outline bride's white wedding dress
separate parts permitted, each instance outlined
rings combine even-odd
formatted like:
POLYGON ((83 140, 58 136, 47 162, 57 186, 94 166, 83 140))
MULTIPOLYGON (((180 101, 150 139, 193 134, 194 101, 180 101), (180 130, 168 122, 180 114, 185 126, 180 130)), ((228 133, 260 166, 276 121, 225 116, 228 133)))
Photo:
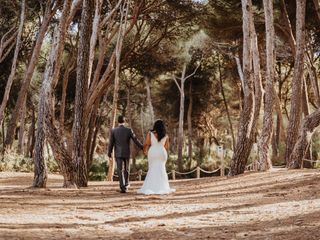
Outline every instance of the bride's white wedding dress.
POLYGON ((168 180, 168 175, 167 175, 165 166, 167 159, 167 152, 164 146, 167 138, 167 135, 159 142, 153 133, 151 131, 151 145, 148 152, 148 171, 142 187, 138 191, 138 193, 147 194, 168 194, 173 192, 176 190, 170 188, 168 180))

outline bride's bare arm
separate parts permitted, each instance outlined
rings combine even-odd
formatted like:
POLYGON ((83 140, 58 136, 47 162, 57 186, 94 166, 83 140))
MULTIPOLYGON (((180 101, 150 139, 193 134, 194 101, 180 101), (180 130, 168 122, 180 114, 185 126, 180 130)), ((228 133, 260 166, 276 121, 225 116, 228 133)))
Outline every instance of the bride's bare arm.
POLYGON ((164 146, 167 151, 168 151, 170 145, 169 144, 169 137, 167 137, 166 141, 164 146))
POLYGON ((149 131, 145 139, 143 150, 144 154, 147 155, 149 147, 151 144, 151 136, 149 131))

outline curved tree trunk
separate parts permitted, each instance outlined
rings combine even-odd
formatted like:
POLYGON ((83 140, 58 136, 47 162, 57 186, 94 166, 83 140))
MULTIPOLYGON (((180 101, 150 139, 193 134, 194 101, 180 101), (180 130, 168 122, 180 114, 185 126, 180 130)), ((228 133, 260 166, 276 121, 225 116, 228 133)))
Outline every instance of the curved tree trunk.
POLYGON ((294 74, 292 82, 292 88, 291 105, 289 122, 287 130, 286 148, 285 155, 285 160, 288 167, 292 166, 290 156, 293 151, 296 142, 298 137, 301 122, 302 112, 302 90, 303 84, 304 64, 305 42, 305 16, 306 0, 297 0, 296 21, 296 49, 294 70, 294 74))
POLYGON ((304 119, 300 133, 292 153, 291 156, 291 160, 288 166, 288 167, 293 168, 300 168, 302 165, 303 159, 309 146, 311 139, 311 137, 314 131, 320 124, 320 109, 317 109, 316 111, 309 115, 304 119))

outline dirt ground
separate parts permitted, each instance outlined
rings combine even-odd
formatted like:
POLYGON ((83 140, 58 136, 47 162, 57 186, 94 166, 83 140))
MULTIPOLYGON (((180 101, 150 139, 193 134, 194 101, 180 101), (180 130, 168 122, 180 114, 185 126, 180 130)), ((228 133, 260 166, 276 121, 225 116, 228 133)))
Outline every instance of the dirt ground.
POLYGON ((178 190, 175 194, 160 197, 152 196, 144 196, 136 194, 137 189, 141 186, 141 182, 131 182, 131 188, 127 194, 118 193, 118 184, 105 182, 91 182, 89 187, 78 190, 61 188, 62 180, 60 176, 50 175, 47 189, 31 189, 32 174, 24 173, 0 173, 0 239, 159 239, 287 239, 320 239, 320 171, 314 170, 289 170, 282 169, 266 173, 247 173, 241 176, 231 178, 219 177, 174 181, 170 185, 178 190))

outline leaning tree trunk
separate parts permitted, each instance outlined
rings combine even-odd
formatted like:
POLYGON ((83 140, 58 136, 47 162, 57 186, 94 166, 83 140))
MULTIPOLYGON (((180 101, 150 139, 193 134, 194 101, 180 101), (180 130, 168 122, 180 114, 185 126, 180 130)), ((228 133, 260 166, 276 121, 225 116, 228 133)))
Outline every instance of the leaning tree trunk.
POLYGON ((65 34, 67 29, 67 24, 66 24, 70 9, 72 1, 71 0, 67 0, 64 2, 63 11, 60 20, 59 25, 55 28, 54 34, 53 41, 50 54, 47 61, 45 71, 43 77, 43 82, 41 88, 38 109, 38 117, 36 134, 36 138, 34 160, 34 174, 33 187, 46 187, 47 174, 46 169, 46 163, 44 159, 43 152, 45 137, 46 126, 45 125, 45 118, 53 115, 52 110, 52 96, 55 85, 59 76, 62 59, 62 55, 64 47, 65 34))
POLYGON ((20 50, 21 40, 23 29, 25 17, 25 0, 22 0, 21 5, 21 10, 19 27, 17 37, 13 60, 10 74, 8 80, 6 84, 5 91, 0 108, 0 125, 1 125, 3 118, 5 109, 7 105, 7 103, 9 99, 9 95, 14 78, 16 70, 17 63, 19 51, 20 50))
MULTIPOLYGON (((116 121, 117 110, 118 100, 119 89, 120 73, 121 68, 120 64, 120 60, 123 41, 126 25, 127 20, 129 5, 128 1, 125 8, 125 2, 123 5, 121 9, 121 15, 120 24, 117 41, 116 48, 115 57, 116 55, 116 66, 114 84, 113 104, 112 105, 112 120, 111 124, 110 133, 111 135, 111 129, 115 127, 116 121)), ((112 158, 113 159, 109 159, 109 165, 107 177, 107 181, 113 181, 114 167, 114 159, 112 158)))
POLYGON ((300 133, 291 155, 291 160, 288 166, 288 167, 293 168, 300 168, 302 165, 303 160, 307 150, 308 150, 311 139, 311 137, 316 128, 320 125, 320 109, 317 109, 316 111, 309 115, 304 119, 300 133))
POLYGON ((89 77, 88 82, 88 86, 90 86, 92 72, 94 57, 95 49, 98 36, 98 31, 100 30, 99 25, 100 27, 100 22, 102 3, 104 1, 100 0, 95 0, 95 12, 93 20, 92 28, 92 32, 90 42, 89 64, 88 69, 88 75, 89 77))
POLYGON ((304 68, 305 39, 305 16, 306 0, 296 0, 297 7, 296 14, 296 49, 294 69, 294 74, 292 83, 291 105, 289 122, 287 130, 287 134, 285 155, 285 159, 287 167, 293 166, 291 163, 291 158, 290 156, 293 151, 295 144, 297 140, 301 122, 302 108, 302 92, 304 68))
POLYGON ((4 61, 7 56, 8 56, 12 49, 15 45, 16 39, 16 37, 18 33, 18 31, 15 31, 9 38, 8 36, 15 30, 15 26, 9 30, 1 37, 0 44, 0 63, 4 61))
POLYGON ((255 101, 253 89, 253 79, 252 56, 252 52, 251 48, 252 42, 252 28, 251 24, 253 24, 252 8, 252 4, 251 0, 242 0, 243 28, 243 89, 244 93, 243 106, 240 116, 238 134, 238 138, 234 152, 231 162, 231 166, 229 174, 231 176, 243 173, 245 169, 246 163, 251 150, 254 138, 255 125, 254 112, 255 101))
POLYGON ((273 14, 273 0, 263 0, 265 16, 266 34, 266 72, 265 95, 264 108, 263 125, 258 144, 259 153, 258 168, 263 171, 268 170, 272 168, 272 163, 270 157, 269 150, 270 140, 272 135, 273 129, 273 113, 274 91, 274 37, 273 14))
POLYGON ((5 143, 6 147, 12 145, 14 133, 16 129, 17 124, 17 120, 19 119, 21 109, 27 94, 36 65, 39 57, 42 44, 48 27, 51 19, 58 8, 51 9, 52 1, 47 1, 45 13, 38 33, 36 42, 27 68, 24 77, 23 83, 18 95, 18 98, 8 126, 7 131, 5 143))
POLYGON ((75 179, 77 186, 82 187, 87 187, 88 181, 88 173, 86 160, 85 145, 84 147, 86 136, 87 116, 84 115, 84 112, 87 99, 88 89, 88 67, 89 63, 90 41, 92 26, 93 15, 92 13, 94 1, 92 0, 84 0, 83 2, 80 26, 80 37, 78 50, 77 65, 77 71, 76 92, 75 97, 74 116, 74 120, 72 132, 73 144, 73 160, 75 167, 75 179))

